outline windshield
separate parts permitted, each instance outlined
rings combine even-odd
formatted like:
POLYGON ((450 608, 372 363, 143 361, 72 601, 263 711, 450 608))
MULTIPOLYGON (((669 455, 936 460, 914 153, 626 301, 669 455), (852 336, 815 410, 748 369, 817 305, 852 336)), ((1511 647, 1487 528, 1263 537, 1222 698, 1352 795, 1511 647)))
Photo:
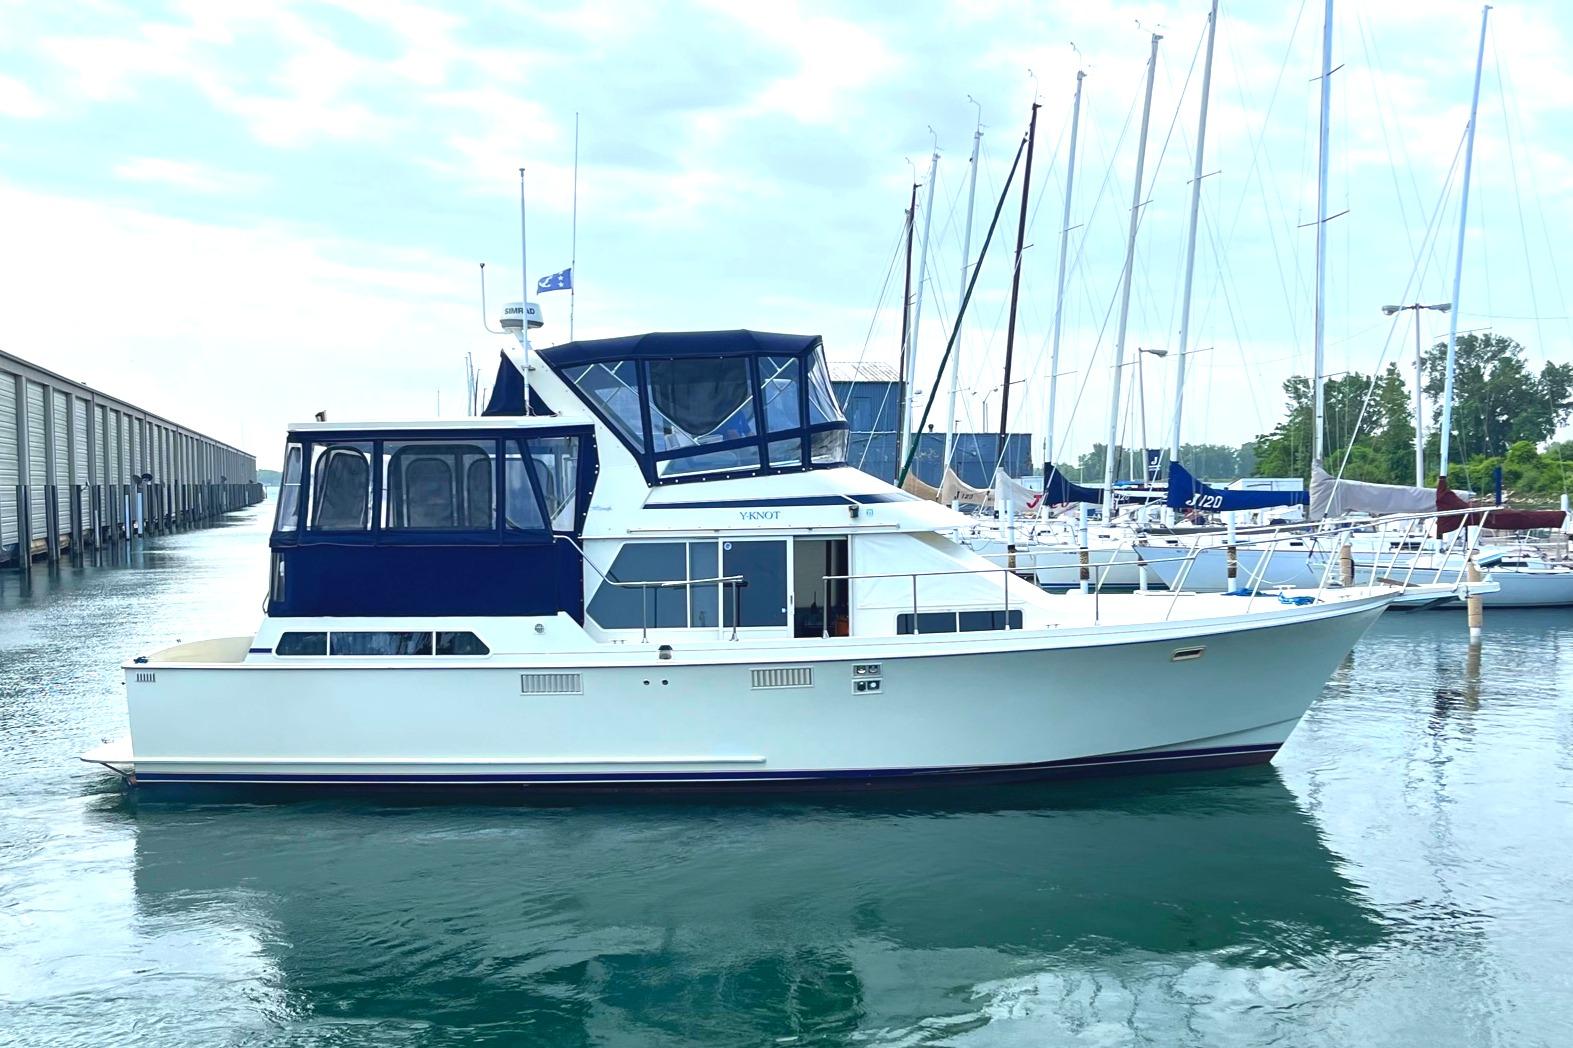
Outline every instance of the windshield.
POLYGON ((562 374, 637 455, 650 481, 687 480, 713 474, 748 474, 844 464, 847 443, 845 419, 833 392, 821 346, 817 342, 798 353, 760 352, 745 344, 735 353, 708 352, 685 357, 680 351, 638 358, 605 359, 562 368, 562 374))

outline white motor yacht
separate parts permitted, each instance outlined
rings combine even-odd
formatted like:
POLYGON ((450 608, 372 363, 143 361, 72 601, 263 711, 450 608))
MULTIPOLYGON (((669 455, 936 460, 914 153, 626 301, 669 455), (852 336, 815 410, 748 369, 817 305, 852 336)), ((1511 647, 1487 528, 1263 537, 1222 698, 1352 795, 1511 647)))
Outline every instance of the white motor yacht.
POLYGON ((298 424, 289 432, 263 620, 253 635, 178 644, 125 663, 130 736, 84 755, 145 788, 184 784, 392 785, 651 788, 932 782, 1229 765, 1266 761, 1280 748, 1348 651, 1394 597, 1382 587, 1247 599, 1205 594, 1052 595, 944 535, 966 522, 845 465, 846 429, 816 337, 734 331, 653 334, 507 352, 486 417, 461 420, 298 424))

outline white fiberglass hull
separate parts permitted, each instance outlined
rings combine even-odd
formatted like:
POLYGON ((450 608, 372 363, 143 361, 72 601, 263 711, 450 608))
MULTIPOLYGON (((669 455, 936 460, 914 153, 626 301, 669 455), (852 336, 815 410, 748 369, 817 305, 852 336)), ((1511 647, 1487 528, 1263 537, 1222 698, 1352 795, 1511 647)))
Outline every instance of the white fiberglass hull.
POLYGON ((1224 765, 1267 761, 1288 737, 1338 663, 1387 605, 1390 595, 1352 596, 1341 601, 1225 619, 1024 632, 808 642, 784 662, 778 645, 732 643, 686 646, 663 661, 646 647, 604 658, 505 660, 471 667, 352 664, 210 664, 156 661, 127 667, 132 741, 87 755, 141 784, 492 785, 649 788, 932 781, 961 777, 1028 778, 1100 771, 1224 765), (858 690, 856 666, 877 666, 878 690, 858 690))
MULTIPOLYGON (((1483 592, 1481 597, 1483 608, 1520 608, 1573 606, 1573 570, 1562 568, 1535 569, 1531 568, 1491 568, 1486 578, 1495 585, 1495 592, 1483 592)), ((1461 601, 1454 601, 1444 606, 1458 608, 1465 606, 1461 601)))

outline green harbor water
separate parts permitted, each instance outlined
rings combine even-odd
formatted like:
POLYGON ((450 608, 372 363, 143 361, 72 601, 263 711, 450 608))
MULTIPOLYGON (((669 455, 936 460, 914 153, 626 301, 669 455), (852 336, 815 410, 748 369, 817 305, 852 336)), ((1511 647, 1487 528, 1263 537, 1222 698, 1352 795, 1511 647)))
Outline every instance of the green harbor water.
POLYGON ((121 658, 180 639, 250 632, 260 614, 267 558, 261 510, 227 526, 158 539, 108 565, 0 573, 0 1045, 1277 1045, 1558 1046, 1573 1043, 1573 611, 1489 614, 1485 644, 1471 653, 1461 613, 1387 614, 1359 645, 1272 768, 1036 786, 776 799, 609 801, 523 805, 392 805, 365 799, 271 804, 151 802, 124 795, 116 780, 75 761, 81 750, 126 732, 121 658))

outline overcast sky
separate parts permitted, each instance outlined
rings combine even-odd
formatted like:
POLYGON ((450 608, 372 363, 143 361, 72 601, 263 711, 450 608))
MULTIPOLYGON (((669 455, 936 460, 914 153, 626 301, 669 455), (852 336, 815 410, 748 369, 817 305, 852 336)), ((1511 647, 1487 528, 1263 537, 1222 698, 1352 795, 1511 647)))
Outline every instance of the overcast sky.
MULTIPOLYGON (((47 4, 0 0, 0 346, 277 461, 286 424, 325 409, 335 419, 425 416, 462 413, 466 352, 492 371, 501 339, 482 331, 475 262, 486 260, 493 310, 519 286, 517 168, 528 168, 530 278, 569 265, 575 113, 581 114, 576 336, 739 327, 823 334, 831 359, 896 362, 901 272, 892 272, 914 167, 924 179, 934 130, 940 148, 917 387, 927 392, 959 298, 965 192, 977 99, 984 124, 973 251, 975 257, 1036 92, 1040 103, 1010 425, 1042 436, 1071 97, 1078 66, 1088 71, 1072 224, 1056 444, 1077 453, 1103 437, 1141 89, 1151 32, 1162 32, 1128 345, 1175 349, 1206 2, 571 4, 276 3, 47 4)), ((1283 378, 1311 370, 1317 100, 1322 4, 1223 2, 1218 32, 1184 428, 1186 441, 1240 443, 1270 428, 1281 415, 1283 378)), ((1384 318, 1386 301, 1449 301, 1458 202, 1455 162, 1465 126, 1481 9, 1471 1, 1341 2, 1335 18, 1330 214, 1327 337, 1329 373, 1412 359, 1410 314, 1384 318)), ((1525 342, 1533 360, 1569 360, 1570 110, 1573 80, 1566 63, 1573 9, 1546 0, 1495 7, 1488 39, 1460 327, 1489 327, 1525 342)), ((1008 202, 961 339, 961 427, 995 426, 1018 198, 1008 202)), ((1174 358, 1143 358, 1148 443, 1159 444, 1170 420, 1174 358)), ((568 339, 568 295, 542 294, 546 343, 568 339)), ((1140 423, 1128 400, 1121 440, 1138 444, 1140 423)), ((1422 314, 1427 336, 1446 334, 1444 315, 1422 314)))

